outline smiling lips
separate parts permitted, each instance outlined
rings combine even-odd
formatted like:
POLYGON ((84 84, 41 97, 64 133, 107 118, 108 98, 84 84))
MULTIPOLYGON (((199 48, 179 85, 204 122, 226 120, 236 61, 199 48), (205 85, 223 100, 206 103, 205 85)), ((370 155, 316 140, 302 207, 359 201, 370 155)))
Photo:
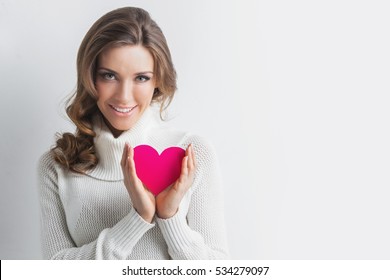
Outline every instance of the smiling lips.
POLYGON ((138 106, 131 107, 119 108, 121 107, 116 107, 110 104, 109 106, 114 110, 117 112, 124 114, 130 113, 135 107, 136 107, 138 106))

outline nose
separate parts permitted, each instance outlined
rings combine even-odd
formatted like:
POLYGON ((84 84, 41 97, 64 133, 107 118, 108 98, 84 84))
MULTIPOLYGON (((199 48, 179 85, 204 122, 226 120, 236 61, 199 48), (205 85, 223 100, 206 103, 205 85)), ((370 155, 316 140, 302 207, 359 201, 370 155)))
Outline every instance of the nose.
POLYGON ((127 106, 132 104, 134 100, 133 89, 133 85, 132 81, 128 80, 123 80, 119 83, 115 97, 116 101, 120 103, 117 105, 120 105, 127 106))

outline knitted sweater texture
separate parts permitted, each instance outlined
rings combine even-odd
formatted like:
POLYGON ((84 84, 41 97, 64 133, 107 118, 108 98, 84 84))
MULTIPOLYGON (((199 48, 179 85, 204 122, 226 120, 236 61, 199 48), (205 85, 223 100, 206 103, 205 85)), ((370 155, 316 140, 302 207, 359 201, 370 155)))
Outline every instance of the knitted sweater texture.
POLYGON ((95 168, 83 175, 66 170, 54 161, 50 152, 46 152, 39 160, 38 169, 38 183, 41 212, 41 227, 44 258, 53 259, 221 259, 228 258, 228 254, 224 219, 221 180, 215 151, 209 143, 199 136, 170 129, 159 120, 155 111, 150 107, 143 114, 135 126, 115 138, 99 116, 94 117, 94 130, 96 134, 94 141, 99 162, 95 168), (193 184, 182 200, 177 213, 169 219, 161 219, 155 216, 153 223, 148 223, 135 211, 123 182, 123 176, 120 163, 124 146, 126 142, 135 147, 141 144, 151 145, 160 153, 168 147, 177 146, 186 149, 189 144, 193 144, 197 166, 193 184))

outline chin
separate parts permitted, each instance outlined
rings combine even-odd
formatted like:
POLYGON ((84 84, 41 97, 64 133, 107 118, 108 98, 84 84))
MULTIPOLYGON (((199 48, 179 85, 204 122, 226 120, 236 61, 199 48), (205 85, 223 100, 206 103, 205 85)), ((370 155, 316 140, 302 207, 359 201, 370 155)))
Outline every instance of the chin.
POLYGON ((108 125, 111 130, 124 131, 131 129, 138 121, 141 117, 144 112, 145 109, 137 106, 133 112, 125 114, 113 111, 112 108, 108 108, 108 110, 103 113, 104 118, 106 123, 106 125, 108 125))

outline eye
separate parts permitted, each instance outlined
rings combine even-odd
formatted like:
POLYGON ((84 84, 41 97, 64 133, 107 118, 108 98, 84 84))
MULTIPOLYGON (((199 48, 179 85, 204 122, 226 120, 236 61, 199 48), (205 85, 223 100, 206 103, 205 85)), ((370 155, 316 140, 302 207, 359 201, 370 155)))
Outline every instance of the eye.
POLYGON ((114 74, 110 72, 104 72, 100 73, 100 75, 103 79, 108 80, 114 80, 115 78, 115 74, 114 74))
POLYGON ((138 76, 136 77, 136 81, 141 82, 146 82, 150 80, 150 77, 143 75, 138 76))
POLYGON ((104 76, 104 78, 108 80, 112 80, 115 79, 115 75, 112 73, 105 73, 104 76))

